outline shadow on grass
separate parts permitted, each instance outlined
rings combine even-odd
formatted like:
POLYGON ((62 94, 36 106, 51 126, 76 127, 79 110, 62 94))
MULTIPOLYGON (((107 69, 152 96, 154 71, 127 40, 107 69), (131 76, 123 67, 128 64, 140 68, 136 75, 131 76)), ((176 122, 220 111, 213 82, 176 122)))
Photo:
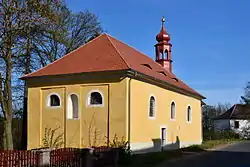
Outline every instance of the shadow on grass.
POLYGON ((197 154, 199 154, 205 152, 209 153, 212 151, 207 151, 206 149, 212 148, 219 145, 230 143, 232 141, 224 140, 215 140, 205 141, 200 145, 195 145, 184 148, 179 148, 180 144, 178 136, 176 138, 176 142, 168 145, 164 145, 166 146, 162 147, 160 141, 162 140, 158 139, 152 139, 153 143, 153 147, 143 149, 135 151, 132 155, 128 156, 123 162, 125 162, 126 163, 121 163, 125 166, 152 166, 160 164, 164 161, 169 161, 182 158, 184 156, 191 156, 197 154))
POLYGON ((179 140, 178 136, 177 139, 175 143, 170 144, 163 147, 161 147, 160 140, 154 139, 152 140, 154 143, 153 147, 135 151, 134 153, 144 153, 142 154, 133 154, 128 157, 127 158, 122 164, 125 166, 152 166, 160 164, 164 161, 169 161, 182 158, 184 156, 188 156, 193 155, 199 153, 207 152, 206 148, 211 148, 217 145, 226 142, 216 141, 207 141, 205 142, 201 145, 195 145, 184 148, 180 148, 179 140), (155 151, 159 151, 157 152, 152 152, 152 150, 155 151), (171 149, 173 150, 168 150, 171 149))
POLYGON ((249 167, 250 165, 249 156, 250 158, 250 146, 248 151, 241 150, 231 150, 209 151, 205 151, 205 154, 200 155, 202 156, 181 159, 177 161, 165 161, 167 162, 162 165, 165 167, 169 166, 174 167, 249 167))
POLYGON ((183 152, 195 152, 197 153, 202 152, 206 152, 206 150, 200 146, 198 145, 194 145, 189 147, 179 149, 183 152))
POLYGON ((156 165, 166 160, 171 159, 177 158, 182 156, 182 151, 178 148, 180 148, 180 140, 178 136, 176 136, 176 141, 173 143, 162 146, 161 139, 152 139, 153 146, 151 147, 146 148, 133 151, 133 154, 128 156, 128 155, 122 158, 122 162, 120 166, 133 166, 131 167, 138 166, 144 166, 142 167, 152 166, 156 165))
POLYGON ((125 166, 136 167, 140 166, 143 167, 147 167, 156 165, 161 163, 162 162, 167 160, 176 158, 180 158, 182 155, 183 154, 181 150, 173 150, 175 151, 170 151, 154 152, 142 154, 132 154, 129 158, 127 162, 120 166, 125 166))

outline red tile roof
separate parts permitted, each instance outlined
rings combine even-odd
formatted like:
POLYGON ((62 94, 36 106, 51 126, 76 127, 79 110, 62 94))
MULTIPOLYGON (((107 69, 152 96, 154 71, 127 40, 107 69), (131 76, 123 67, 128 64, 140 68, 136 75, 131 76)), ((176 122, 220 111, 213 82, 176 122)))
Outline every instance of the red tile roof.
POLYGON ((23 77, 24 79, 32 77, 43 76, 47 76, 63 74, 72 74, 88 72, 110 71, 119 70, 127 70, 131 69, 168 83, 169 84, 182 89, 203 98, 200 94, 188 86, 173 74, 167 71, 159 64, 144 54, 131 47, 116 39, 106 34, 101 35, 85 45, 80 47, 79 48, 50 64, 32 73, 28 74, 23 77))

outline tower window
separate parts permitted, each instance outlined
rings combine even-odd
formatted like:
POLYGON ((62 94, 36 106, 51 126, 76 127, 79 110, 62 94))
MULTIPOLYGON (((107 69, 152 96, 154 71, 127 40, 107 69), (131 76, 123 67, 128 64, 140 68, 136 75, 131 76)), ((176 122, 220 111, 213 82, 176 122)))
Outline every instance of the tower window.
POLYGON ((167 49, 165 51, 165 59, 169 59, 169 57, 168 53, 169 53, 167 49))

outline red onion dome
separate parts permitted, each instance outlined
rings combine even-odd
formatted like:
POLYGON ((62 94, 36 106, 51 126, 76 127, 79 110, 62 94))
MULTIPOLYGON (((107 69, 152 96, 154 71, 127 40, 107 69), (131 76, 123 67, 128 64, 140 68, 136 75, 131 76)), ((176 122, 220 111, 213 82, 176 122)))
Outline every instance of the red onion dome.
POLYGON ((170 37, 166 30, 164 26, 165 19, 163 16, 162 21, 162 27, 160 33, 156 36, 156 40, 159 42, 164 41, 168 41, 166 42, 170 41, 170 37))

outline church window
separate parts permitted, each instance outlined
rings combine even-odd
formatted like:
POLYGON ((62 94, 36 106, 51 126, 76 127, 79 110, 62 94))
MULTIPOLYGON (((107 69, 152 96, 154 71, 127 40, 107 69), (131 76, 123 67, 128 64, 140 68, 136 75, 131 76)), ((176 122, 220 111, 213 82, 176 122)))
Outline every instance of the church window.
POLYGON ((79 109, 78 100, 78 96, 75 94, 71 94, 68 98, 67 114, 69 120, 70 119, 78 119, 79 117, 79 109))
POLYGON ((102 101, 104 101, 102 92, 101 92, 97 90, 96 91, 92 91, 89 93, 88 100, 88 105, 91 106, 103 106, 104 102, 102 101))
POLYGON ((47 103, 49 107, 59 107, 61 103, 60 100, 60 96, 58 94, 54 93, 50 94, 48 99, 48 103, 47 103))
POLYGON ((176 107, 174 102, 172 102, 171 105, 171 110, 170 108, 171 112, 170 115, 171 113, 171 118, 173 121, 176 117, 176 107))
POLYGON ((188 105, 187 112, 187 122, 191 122, 191 115, 192 115, 191 111, 191 107, 189 106, 188 105))
POLYGON ((152 96, 150 96, 149 107, 149 116, 150 118, 154 118, 155 116, 156 105, 155 104, 155 98, 152 96))

